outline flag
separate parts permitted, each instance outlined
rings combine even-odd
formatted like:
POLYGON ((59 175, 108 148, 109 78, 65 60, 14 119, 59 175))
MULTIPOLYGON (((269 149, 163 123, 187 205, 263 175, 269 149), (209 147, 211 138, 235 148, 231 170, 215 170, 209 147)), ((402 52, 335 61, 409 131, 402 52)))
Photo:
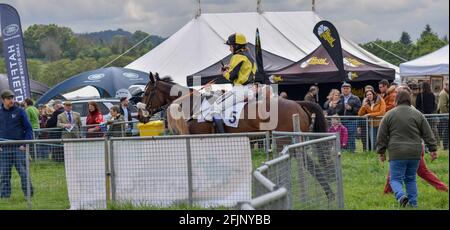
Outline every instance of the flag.
POLYGON ((346 78, 346 73, 344 69, 343 57, 341 44, 339 35, 337 30, 333 24, 327 21, 319 21, 315 26, 313 32, 317 37, 325 48, 333 61, 337 67, 343 82, 346 78))
POLYGON ((23 102, 27 97, 31 97, 31 92, 30 88, 26 58, 24 47, 22 30, 19 15, 15 8, 6 4, 0 4, 1 30, 3 41, 3 51, 10 89, 15 93, 17 102, 23 102))
POLYGON ((256 79, 263 82, 265 84, 270 84, 270 82, 265 73, 264 69, 262 53, 261 40, 260 41, 259 29, 256 30, 255 47, 255 59, 257 67, 257 70, 255 78, 256 79))

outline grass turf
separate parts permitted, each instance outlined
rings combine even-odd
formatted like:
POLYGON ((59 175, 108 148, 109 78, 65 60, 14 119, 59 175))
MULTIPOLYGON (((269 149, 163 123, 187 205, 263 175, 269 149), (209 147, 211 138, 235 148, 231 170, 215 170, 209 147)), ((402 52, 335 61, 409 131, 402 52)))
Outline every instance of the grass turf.
MULTIPOLYGON (((379 162, 376 154, 368 152, 352 154, 344 152, 341 157, 342 161, 342 168, 344 179, 344 200, 346 209, 359 210, 395 210, 400 209, 393 196, 383 194, 383 190, 389 165, 388 162, 383 163, 379 162)), ((38 209, 54 210, 67 209, 70 207, 67 191, 64 168, 62 164, 44 161, 45 162, 32 162, 31 167, 31 177, 34 188, 34 196, 32 199, 32 209, 38 209)), ((448 193, 438 191, 418 177, 419 201, 419 209, 432 210, 449 210, 449 198, 448 193)), ((20 181, 18 175, 14 169, 12 180, 12 196, 8 199, 0 199, 0 210, 28 209, 26 200, 20 188, 20 181)), ((434 172, 441 180, 448 184, 449 174, 449 155, 448 151, 439 151, 439 158, 433 162, 430 161, 429 155, 425 155, 428 168, 434 172)), ((168 210, 175 209, 180 210, 201 209, 197 207, 191 207, 183 204, 167 208, 153 207, 134 207, 128 204, 121 205, 111 204, 108 209, 117 210, 127 210, 134 209, 138 210, 149 209, 155 209, 168 210)), ((253 167, 255 168, 261 165, 266 159, 265 153, 259 152, 255 152, 253 159, 253 167)))

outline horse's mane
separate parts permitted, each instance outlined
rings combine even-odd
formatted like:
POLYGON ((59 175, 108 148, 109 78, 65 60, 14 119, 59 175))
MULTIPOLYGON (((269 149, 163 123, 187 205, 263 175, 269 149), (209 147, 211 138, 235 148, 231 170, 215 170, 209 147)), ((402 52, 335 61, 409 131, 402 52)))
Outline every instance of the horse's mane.
POLYGON ((161 79, 159 80, 169 83, 174 83, 173 79, 169 76, 166 76, 161 79))

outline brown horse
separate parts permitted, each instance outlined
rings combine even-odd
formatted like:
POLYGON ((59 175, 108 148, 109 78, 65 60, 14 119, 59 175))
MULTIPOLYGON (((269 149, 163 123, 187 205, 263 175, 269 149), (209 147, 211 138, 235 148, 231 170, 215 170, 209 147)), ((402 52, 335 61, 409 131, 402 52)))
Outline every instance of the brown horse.
MULTIPOLYGON (((199 122, 195 119, 185 119, 192 117, 200 108, 202 98, 200 92, 176 84, 169 78, 160 79, 158 74, 154 75, 150 72, 150 81, 147 85, 145 91, 142 101, 145 105, 145 110, 150 115, 142 116, 142 110, 140 109, 139 121, 146 123, 153 114, 160 111, 165 110, 169 129, 179 134, 203 134, 214 133, 215 129, 211 122, 199 122), (173 115, 180 113, 184 116, 178 117, 173 115)), ((225 127, 226 133, 253 132, 271 130, 293 132, 293 128, 292 115, 299 114, 300 120, 301 131, 308 132, 312 121, 311 112, 316 115, 313 127, 314 132, 327 132, 327 124, 321 108, 316 104, 308 102, 298 102, 278 97, 270 97, 268 86, 265 90, 261 90, 262 95, 267 95, 262 100, 249 102, 244 106, 244 110, 241 114, 239 124, 237 128, 225 127), (277 112, 269 115, 278 116, 274 127, 263 127, 263 123, 271 122, 272 117, 262 118, 259 116, 261 111, 267 111, 271 108, 270 102, 275 101, 278 108, 277 112), (249 108, 256 108, 258 116, 254 119, 250 119, 245 115, 249 115, 249 108)), ((319 165, 311 158, 306 154, 306 165, 301 158, 297 158, 298 164, 305 164, 312 175, 315 175, 319 183, 323 188, 329 201, 334 200, 335 196, 333 190, 328 182, 322 167, 327 165, 323 157, 319 157, 319 165)), ((291 140, 287 140, 288 145, 291 140)))
MULTIPOLYGON (((145 109, 148 111, 150 116, 140 116, 139 120, 145 123, 155 113, 162 110, 166 111, 168 124, 168 128, 172 131, 179 134, 207 134, 215 132, 213 123, 209 122, 199 122, 195 119, 190 119, 200 107, 201 103, 201 95, 198 91, 176 84, 169 78, 160 79, 158 74, 154 75, 150 72, 150 80, 146 87, 142 101, 145 105, 145 109), (182 116, 176 116, 173 114, 182 114, 182 116), (186 105, 192 105, 187 108, 186 105)), ((255 132, 260 131, 285 131, 290 132, 294 131, 292 119, 292 115, 299 114, 301 131, 308 132, 312 121, 311 114, 315 113, 315 120, 313 128, 314 132, 327 132, 327 124, 321 108, 317 104, 306 102, 297 102, 279 97, 263 96, 263 100, 249 102, 244 106, 244 110, 241 114, 238 127, 224 127, 227 133, 255 132), (249 108, 256 108, 257 112, 253 111, 256 115, 253 120, 247 117, 252 112, 249 108), (277 106, 277 112, 270 111, 272 104, 277 106)), ((263 95, 269 95, 267 86, 266 90, 261 90, 263 95)))

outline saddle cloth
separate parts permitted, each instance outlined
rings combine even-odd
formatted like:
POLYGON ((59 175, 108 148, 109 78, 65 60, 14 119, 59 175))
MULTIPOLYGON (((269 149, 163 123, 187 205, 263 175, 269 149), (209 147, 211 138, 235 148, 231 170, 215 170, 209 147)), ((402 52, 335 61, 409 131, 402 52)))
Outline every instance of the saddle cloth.
MULTIPOLYGON (((240 102, 222 111, 221 116, 226 126, 234 128, 237 128, 239 124, 239 119, 244 108, 244 106, 248 103, 246 102, 240 102)), ((202 123, 200 122, 205 122, 205 118, 209 113, 212 105, 208 100, 204 99, 202 103, 201 110, 197 117, 197 122, 202 123)))

